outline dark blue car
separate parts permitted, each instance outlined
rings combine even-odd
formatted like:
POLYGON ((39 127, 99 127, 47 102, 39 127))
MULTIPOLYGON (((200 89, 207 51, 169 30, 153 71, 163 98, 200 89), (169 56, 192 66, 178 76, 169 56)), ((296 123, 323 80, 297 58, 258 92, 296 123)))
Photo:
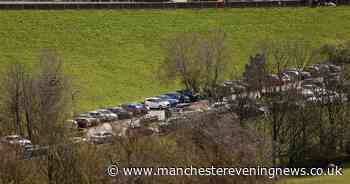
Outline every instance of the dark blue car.
POLYGON ((121 105, 122 108, 128 111, 133 113, 133 115, 140 115, 147 114, 148 110, 143 104, 137 103, 133 103, 129 104, 125 104, 121 105))
POLYGON ((190 102, 195 102, 201 99, 200 95, 197 93, 192 92, 194 91, 188 90, 184 89, 186 90, 177 90, 176 92, 180 94, 189 98, 190 102))
POLYGON ((178 103, 189 103, 190 101, 189 97, 176 92, 171 92, 173 93, 169 93, 163 94, 167 96, 171 99, 177 99, 178 101, 178 103))

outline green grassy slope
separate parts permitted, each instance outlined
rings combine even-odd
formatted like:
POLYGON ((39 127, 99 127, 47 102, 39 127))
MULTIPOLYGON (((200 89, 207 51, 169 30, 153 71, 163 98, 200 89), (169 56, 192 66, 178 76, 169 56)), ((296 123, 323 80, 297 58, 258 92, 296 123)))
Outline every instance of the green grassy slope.
POLYGON ((179 32, 186 31, 205 31, 213 27, 220 26, 229 33, 230 41, 235 49, 233 53, 235 57, 232 66, 241 66, 246 62, 249 55, 254 49, 257 41, 266 38, 303 38, 312 41, 315 46, 328 41, 341 40, 350 38, 350 8, 343 7, 335 8, 321 8, 245 9, 219 9, 197 10, 116 10, 110 11, 106 10, 56 11, 0 11, 0 66, 15 60, 19 60, 30 63, 37 61, 40 48, 51 48, 56 49, 66 63, 67 71, 73 74, 76 79, 76 83, 83 87, 81 91, 80 106, 81 110, 107 105, 113 105, 123 102, 140 100, 144 97, 175 89, 180 86, 175 84, 163 85, 156 81, 156 69, 163 57, 161 46, 162 40, 179 32))

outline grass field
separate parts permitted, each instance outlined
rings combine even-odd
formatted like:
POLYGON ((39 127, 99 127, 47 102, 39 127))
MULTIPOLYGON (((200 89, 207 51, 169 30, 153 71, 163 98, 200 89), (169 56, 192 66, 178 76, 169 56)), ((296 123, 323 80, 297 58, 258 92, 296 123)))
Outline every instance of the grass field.
POLYGON ((287 179, 280 182, 277 184, 346 184, 350 183, 350 165, 348 164, 343 168, 345 168, 343 171, 343 176, 333 176, 315 177, 311 177, 297 178, 287 179))
POLYGON ((51 48, 56 50, 65 62, 67 71, 73 75, 76 83, 81 87, 80 110, 85 110, 107 105, 115 105, 119 103, 140 100, 144 97, 154 95, 179 88, 179 84, 160 84, 156 79, 156 70, 163 57, 161 41, 182 31, 197 31, 202 32, 215 27, 222 27, 229 35, 229 41, 234 48, 232 66, 240 68, 247 61, 249 56, 254 50, 257 41, 268 38, 277 39, 303 39, 312 41, 314 47, 329 41, 336 41, 350 39, 350 7, 338 7, 336 8, 294 8, 272 9, 219 9, 197 10, 85 10, 75 11, 71 10, 61 11, 35 11, 31 10, 19 11, 0 11, 0 67, 17 60, 31 64, 38 60, 39 51, 44 48, 51 48))

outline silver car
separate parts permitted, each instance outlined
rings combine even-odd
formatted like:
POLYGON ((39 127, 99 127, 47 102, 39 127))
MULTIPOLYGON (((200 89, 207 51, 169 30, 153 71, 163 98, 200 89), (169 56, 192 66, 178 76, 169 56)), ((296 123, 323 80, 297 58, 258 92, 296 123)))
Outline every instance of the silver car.
POLYGON ((105 116, 106 116, 107 121, 114 121, 118 120, 118 115, 106 109, 101 109, 96 111, 100 113, 105 116))

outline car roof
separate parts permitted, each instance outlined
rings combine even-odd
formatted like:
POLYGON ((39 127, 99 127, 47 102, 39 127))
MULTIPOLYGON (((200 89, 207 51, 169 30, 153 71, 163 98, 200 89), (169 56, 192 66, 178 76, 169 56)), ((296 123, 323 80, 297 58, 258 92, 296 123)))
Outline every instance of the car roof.
POLYGON ((96 111, 98 112, 111 112, 107 109, 100 109, 98 110, 96 111))
POLYGON ((82 120, 85 120, 94 119, 96 118, 86 117, 79 117, 75 118, 75 120, 80 120, 78 119, 82 120))
POLYGON ((170 96, 179 96, 181 94, 174 92, 170 93, 166 93, 163 95, 170 96))
POLYGON ((179 95, 179 93, 177 92, 170 92, 165 94, 173 94, 176 95, 174 94, 179 95))
POLYGON ((91 112, 87 112, 90 113, 99 113, 96 111, 89 111, 91 112))
POLYGON ((134 102, 126 104, 127 105, 139 105, 139 103, 137 102, 134 102))
POLYGON ((293 70, 288 70, 284 71, 284 73, 299 73, 299 71, 293 70))
POLYGON ((160 98, 156 97, 148 97, 150 98, 146 98, 146 100, 162 100, 160 98))
POLYGON ((20 136, 18 135, 7 135, 9 136, 5 136, 5 138, 20 138, 20 136))
POLYGON ((168 98, 168 96, 164 95, 161 95, 157 96, 157 98, 168 98))

